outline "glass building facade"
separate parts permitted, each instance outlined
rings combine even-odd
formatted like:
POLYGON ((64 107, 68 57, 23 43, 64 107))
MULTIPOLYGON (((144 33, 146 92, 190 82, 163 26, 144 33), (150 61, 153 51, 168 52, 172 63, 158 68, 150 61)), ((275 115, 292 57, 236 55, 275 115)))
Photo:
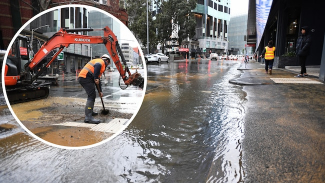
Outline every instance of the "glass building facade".
MULTIPOLYGON (((234 17, 233 16, 230 20, 229 27, 229 35, 228 33, 229 42, 228 47, 230 54, 236 55, 241 54, 241 55, 246 54, 246 50, 245 48, 246 42, 246 36, 247 30, 246 32, 247 22, 247 13, 246 15, 242 15, 234 17)), ((250 51, 251 50, 247 50, 249 53, 250 51)))

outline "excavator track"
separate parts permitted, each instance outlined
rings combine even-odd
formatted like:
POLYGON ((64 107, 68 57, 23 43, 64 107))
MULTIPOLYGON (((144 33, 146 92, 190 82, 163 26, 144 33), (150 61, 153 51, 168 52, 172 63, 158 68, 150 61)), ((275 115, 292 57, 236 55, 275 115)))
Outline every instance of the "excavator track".
POLYGON ((6 91, 8 99, 10 103, 10 104, 14 104, 26 102, 30 101, 43 99, 48 97, 49 95, 49 86, 45 86, 32 87, 28 87, 12 88, 14 89, 7 88, 6 91))

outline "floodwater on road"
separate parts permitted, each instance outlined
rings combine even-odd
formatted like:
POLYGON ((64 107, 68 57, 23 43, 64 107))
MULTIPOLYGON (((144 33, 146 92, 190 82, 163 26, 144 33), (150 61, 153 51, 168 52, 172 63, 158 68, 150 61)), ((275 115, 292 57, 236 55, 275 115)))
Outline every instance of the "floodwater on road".
POLYGON ((202 60, 198 61, 163 63, 159 65, 147 65, 148 77, 148 83, 146 95, 137 116, 124 132, 111 141, 99 146, 90 149, 78 150, 66 150, 50 147, 30 137, 24 133, 19 133, 2 138, 0 132, 0 182, 72 182, 206 182, 234 182, 243 181, 245 176, 242 161, 242 148, 241 144, 244 137, 244 123, 246 95, 240 86, 230 84, 229 80, 237 77, 241 72, 237 70, 239 62, 233 61, 218 61, 202 60))

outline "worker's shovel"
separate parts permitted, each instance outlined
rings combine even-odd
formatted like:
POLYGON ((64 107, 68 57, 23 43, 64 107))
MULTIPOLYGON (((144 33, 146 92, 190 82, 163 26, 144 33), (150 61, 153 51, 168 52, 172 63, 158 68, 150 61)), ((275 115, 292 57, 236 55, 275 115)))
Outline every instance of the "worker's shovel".
POLYGON ((100 94, 99 85, 95 83, 96 86, 98 91, 99 96, 100 96, 103 108, 103 111, 102 109, 101 114, 106 115, 109 113, 109 110, 106 110, 104 106, 103 100, 100 94))

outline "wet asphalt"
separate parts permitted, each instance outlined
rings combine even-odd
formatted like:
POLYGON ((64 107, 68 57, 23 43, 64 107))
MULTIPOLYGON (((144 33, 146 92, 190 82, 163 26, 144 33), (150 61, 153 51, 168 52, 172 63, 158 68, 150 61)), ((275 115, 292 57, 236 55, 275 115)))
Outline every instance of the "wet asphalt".
MULTIPOLYGON (((5 182, 16 180, 37 181, 72 181, 78 180, 120 182, 285 182, 325 182, 325 88, 324 84, 276 84, 269 78, 293 78, 297 73, 281 69, 274 69, 272 75, 266 75, 261 64, 251 61, 245 68, 243 64, 239 65, 238 70, 240 74, 234 74, 224 79, 232 85, 225 87, 225 83, 221 82, 216 87, 212 87, 215 81, 205 80, 204 84, 207 88, 200 92, 202 96, 207 95, 221 99, 227 98, 221 101, 224 106, 228 107, 234 104, 242 106, 227 114, 238 120, 234 126, 226 126, 226 134, 212 138, 219 129, 218 124, 210 124, 210 120, 214 120, 214 113, 206 119, 208 123, 204 126, 197 125, 198 132, 204 131, 206 140, 203 145, 198 142, 202 139, 186 140, 191 137, 182 135, 194 133, 195 137, 198 133, 189 129, 189 122, 202 114, 201 109, 205 113, 218 108, 210 108, 197 101, 200 105, 190 119, 186 119, 186 115, 180 114, 181 123, 177 132, 176 124, 169 126, 160 124, 154 121, 148 121, 148 117, 156 118, 161 116, 160 109, 167 110, 159 104, 170 103, 175 104, 166 114, 178 113, 177 99, 183 98, 178 94, 183 89, 176 87, 178 84, 190 86, 190 80, 188 76, 167 71, 161 72, 156 65, 149 65, 149 81, 144 104, 141 108, 139 113, 145 116, 135 118, 135 120, 126 131, 111 142, 92 149, 80 151, 66 151, 46 146, 25 135, 21 138, 17 135, 1 138, 1 158, 6 165, 1 166, 1 179, 5 182), (160 94, 160 87, 166 86, 162 82, 168 82, 172 85, 169 99, 160 94), (201 152, 180 152, 185 147, 196 144, 201 152), (228 142, 229 148, 216 145, 222 136, 230 136, 220 142, 228 142), (177 147, 165 142, 180 140, 184 142, 177 147), (46 174, 41 175, 39 166, 46 167, 46 174), (190 154, 200 156, 196 158, 185 160, 190 154), (218 87, 223 87, 222 92, 215 93, 213 88, 219 91, 218 87), (174 74, 181 79, 181 83, 173 78, 174 74), (34 157, 42 157, 43 161, 35 161, 34 157), (159 138, 164 138, 168 141, 155 141, 159 138), (20 176, 11 174, 18 172, 22 171, 20 176), (37 172, 36 176, 31 176, 32 172, 37 172), (173 134, 164 133, 172 130, 173 134), (25 162, 23 166, 18 162, 25 162), (59 167, 63 171, 58 173, 59 167), (159 95, 154 95, 157 90, 159 95)), ((180 60, 176 68, 171 68, 186 73, 186 68, 192 68, 192 74, 200 73, 200 69, 197 64, 187 65, 180 60)), ((235 66, 224 64, 224 71, 228 67, 235 66)), ((183 99, 192 100, 194 97, 188 96, 183 99)), ((210 67, 203 67, 206 74, 210 67)), ((314 77, 309 77, 314 80, 319 80, 314 77)))
MULTIPOLYGON (((245 136, 243 142, 243 156, 246 175, 245 182, 325 182, 325 115, 324 111, 325 107, 325 84, 276 84, 269 78, 293 78, 298 72, 282 69, 274 69, 272 75, 265 74, 264 66, 252 60, 246 69, 243 64, 239 69, 244 71, 241 77, 230 81, 232 83, 244 86, 243 90, 247 93, 247 98, 245 122, 245 136)), ((310 76, 309 79, 319 81, 317 77, 310 76)))

